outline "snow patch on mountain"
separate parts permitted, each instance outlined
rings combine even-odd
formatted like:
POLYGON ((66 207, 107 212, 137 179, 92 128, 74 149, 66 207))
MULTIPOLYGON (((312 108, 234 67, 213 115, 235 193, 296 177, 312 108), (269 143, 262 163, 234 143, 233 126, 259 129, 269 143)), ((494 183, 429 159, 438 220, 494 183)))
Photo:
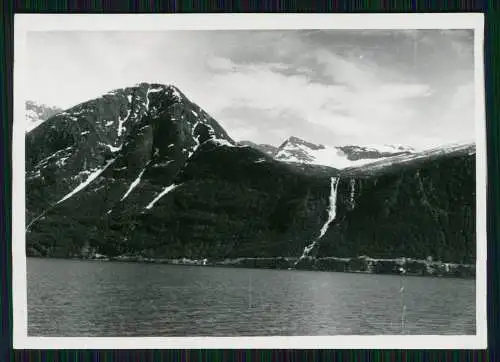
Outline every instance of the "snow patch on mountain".
POLYGON ((169 186, 168 186, 153 199, 146 207, 146 209, 151 209, 154 205, 156 203, 163 197, 168 193, 172 191, 180 185, 177 185, 173 184, 169 186))
POLYGON ((275 160, 294 163, 304 163, 332 167, 338 169, 344 169, 350 167, 357 167, 372 163, 378 160, 404 153, 406 154, 414 152, 410 147, 386 145, 380 146, 373 145, 367 146, 330 146, 318 145, 304 141, 295 137, 289 137, 277 150, 274 156, 275 160))
MULTIPOLYGON (((359 168, 365 171, 375 171, 397 164, 403 164, 420 160, 456 153, 465 153, 468 155, 474 155, 476 152, 476 148, 475 144, 465 144, 456 143, 430 149, 421 152, 409 154, 404 154, 386 158, 380 160, 376 160, 359 168)), ((349 167, 349 169, 356 170, 356 167, 349 167)))
POLYGON ((195 130, 196 128, 200 122, 198 121, 192 126, 191 131, 191 135, 194 141, 195 141, 195 145, 189 153, 188 155, 188 159, 190 158, 200 145, 199 136, 195 136, 195 130))
MULTIPOLYGON (((146 170, 147 164, 146 165, 142 170, 137 177, 131 184, 129 188, 126 192, 122 197, 120 201, 122 201, 126 199, 132 191, 140 182, 143 175, 146 170)), ((148 163, 149 165, 149 162, 148 163)))
POLYGON ((311 149, 304 145, 289 143, 277 152, 275 159, 286 162, 301 163, 305 163, 333 167, 339 169, 341 169, 357 165, 362 165, 368 163, 373 162, 373 159, 365 159, 354 161, 348 159, 348 155, 341 150, 334 147, 325 147, 321 149, 311 149))
POLYGON ((89 175, 85 181, 80 184, 70 192, 60 199, 56 204, 59 204, 64 201, 70 198, 85 188, 105 171, 110 165, 114 163, 116 159, 110 159, 112 160, 108 160, 105 166, 99 169, 93 170, 89 175))
POLYGON ((162 162, 153 164, 152 167, 155 168, 164 167, 168 165, 173 162, 175 161, 173 160, 169 160, 162 162))
POLYGON ((36 164, 34 168, 37 169, 48 167, 49 161, 51 161, 55 158, 63 158, 71 154, 71 150, 73 149, 73 146, 70 146, 63 149, 57 151, 41 160, 36 164))
POLYGON ((145 104, 146 111, 149 111, 149 106, 150 102, 149 95, 152 91, 151 92, 151 88, 148 88, 146 92, 145 103, 145 104))
POLYGON ((131 112, 130 108, 128 111, 127 109, 127 115, 122 119, 119 115, 118 122, 118 126, 117 133, 118 137, 120 137, 125 129, 123 126, 124 123, 129 119, 131 112))
POLYGON ((57 160, 56 162, 56 166, 61 167, 62 167, 66 164, 68 159, 69 159, 70 156, 65 156, 67 157, 62 157, 57 160))
POLYGON ((123 144, 117 147, 107 144, 106 144, 102 142, 99 142, 97 143, 108 148, 113 153, 114 153, 118 152, 122 150, 123 144))
MULTIPOLYGON (((386 144, 382 145, 370 144, 366 144, 361 146, 356 146, 356 149, 357 148, 364 151, 368 151, 384 153, 409 152, 413 152, 415 150, 414 149, 408 146, 400 145, 386 144)), ((342 146, 339 147, 350 147, 346 145, 342 146)))

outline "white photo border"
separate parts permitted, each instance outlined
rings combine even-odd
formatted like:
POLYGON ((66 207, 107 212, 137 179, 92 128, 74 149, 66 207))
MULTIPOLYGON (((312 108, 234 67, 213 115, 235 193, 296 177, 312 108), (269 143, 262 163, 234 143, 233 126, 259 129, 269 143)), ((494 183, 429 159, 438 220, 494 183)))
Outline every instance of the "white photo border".
POLYGON ((486 216, 487 165, 486 158, 486 135, 483 46, 484 38, 484 17, 482 13, 415 13, 411 14, 96 14, 14 14, 14 110, 12 160, 13 175, 12 196, 12 241, 13 345, 15 349, 190 349, 194 348, 321 349, 485 349, 487 345, 486 257, 487 253, 486 216), (27 33, 37 31, 152 31, 185 30, 266 30, 298 29, 400 29, 474 29, 475 109, 476 153, 476 211, 477 258, 476 273, 476 335, 464 336, 425 335, 323 336, 258 337, 135 337, 100 338, 29 337, 27 321, 27 291, 25 231, 25 104, 24 85, 27 33))

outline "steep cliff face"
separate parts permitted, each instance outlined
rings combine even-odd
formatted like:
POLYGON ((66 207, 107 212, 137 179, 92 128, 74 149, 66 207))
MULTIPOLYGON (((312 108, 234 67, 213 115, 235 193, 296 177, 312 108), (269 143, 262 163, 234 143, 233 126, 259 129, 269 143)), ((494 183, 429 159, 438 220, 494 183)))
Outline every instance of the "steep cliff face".
POLYGON ((348 257, 364 255, 379 258, 410 257, 420 259, 425 259, 430 256, 435 260, 446 262, 471 263, 475 261, 476 242, 475 223, 476 208, 475 159, 475 147, 465 146, 437 157, 430 154, 406 164, 390 164, 374 173, 373 170, 362 169, 345 173, 338 188, 338 215, 336 221, 331 224, 317 251, 317 256, 331 256, 348 257))
POLYGON ((281 162, 268 153, 234 142, 217 122, 174 87, 154 84, 141 85, 112 92, 98 99, 84 103, 53 117, 27 135, 27 250, 29 255, 68 256, 79 254, 84 245, 108 256, 132 254, 158 258, 207 258, 215 260, 246 257, 289 257, 305 261, 310 256, 357 256, 367 254, 374 257, 431 257, 445 261, 471 262, 475 254, 475 152, 473 148, 460 148, 425 154, 403 153, 394 161, 343 170, 301 163, 281 162))

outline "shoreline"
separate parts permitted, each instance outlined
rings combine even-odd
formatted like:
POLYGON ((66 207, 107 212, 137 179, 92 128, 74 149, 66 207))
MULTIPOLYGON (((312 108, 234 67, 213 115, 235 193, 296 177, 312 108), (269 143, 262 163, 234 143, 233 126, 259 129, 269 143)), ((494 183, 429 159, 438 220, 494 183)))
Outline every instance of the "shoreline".
POLYGON ((85 257, 76 255, 64 257, 50 256, 45 257, 32 255, 26 256, 31 258, 113 262, 161 264, 184 266, 238 268, 298 271, 310 271, 337 272, 359 274, 378 274, 443 278, 475 279, 475 265, 468 264, 446 263, 436 261, 407 258, 383 259, 376 259, 365 256, 349 258, 327 257, 320 258, 308 257, 302 259, 294 257, 278 257, 242 258, 211 260, 207 259, 167 258, 151 258, 135 255, 123 255, 112 257, 100 254, 85 257))

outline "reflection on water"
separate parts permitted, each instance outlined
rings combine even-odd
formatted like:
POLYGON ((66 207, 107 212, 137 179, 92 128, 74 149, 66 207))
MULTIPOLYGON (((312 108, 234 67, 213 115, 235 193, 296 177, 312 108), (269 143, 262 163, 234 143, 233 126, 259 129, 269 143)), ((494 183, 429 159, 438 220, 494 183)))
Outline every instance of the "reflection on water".
POLYGON ((184 266, 28 258, 28 330, 30 336, 240 336, 370 334, 475 334, 475 282, 471 280, 318 272, 252 269, 239 269, 184 266), (406 306, 402 331, 402 306, 406 306), (404 285, 404 292, 400 292, 402 281, 404 285))

